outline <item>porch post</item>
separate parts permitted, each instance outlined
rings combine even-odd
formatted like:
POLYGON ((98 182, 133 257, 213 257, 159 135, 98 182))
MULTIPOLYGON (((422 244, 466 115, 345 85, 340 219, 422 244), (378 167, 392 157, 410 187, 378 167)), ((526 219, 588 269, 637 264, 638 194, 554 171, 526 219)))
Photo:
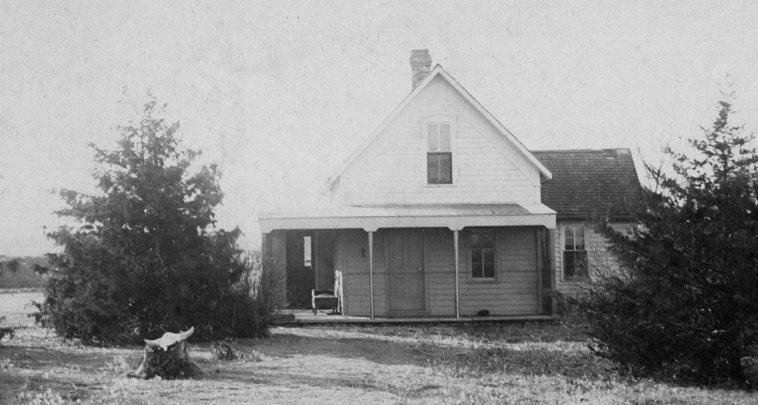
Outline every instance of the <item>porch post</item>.
POLYGON ((370 316, 372 320, 375 317, 374 300, 373 271, 374 264, 373 255, 373 237, 374 231, 368 231, 369 260, 369 274, 370 278, 369 282, 370 286, 370 316))
POLYGON ((454 242, 454 256, 455 264, 454 262, 455 276, 454 280, 455 290, 455 314, 457 319, 460 319, 459 296, 459 232, 458 228, 453 230, 454 242))

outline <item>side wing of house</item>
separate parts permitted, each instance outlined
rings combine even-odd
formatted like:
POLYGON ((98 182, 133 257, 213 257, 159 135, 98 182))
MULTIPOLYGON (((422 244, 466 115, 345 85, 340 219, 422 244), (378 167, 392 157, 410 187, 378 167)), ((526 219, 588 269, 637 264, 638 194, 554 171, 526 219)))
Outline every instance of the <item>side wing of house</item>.
POLYGON ((543 185, 542 202, 557 211, 557 227, 550 232, 552 261, 555 269, 555 284, 557 291, 570 296, 580 295, 585 287, 585 282, 619 270, 619 263, 610 248, 609 241, 600 229, 606 221, 618 232, 628 232, 633 226, 630 214, 631 205, 638 198, 641 188, 631 152, 627 149, 607 149, 603 150, 567 150, 535 151, 534 154, 553 172, 553 179, 543 185))
MULTIPOLYGON (((589 280, 597 280, 604 275, 619 272, 621 265, 611 248, 609 240, 599 228, 605 225, 596 221, 563 220, 557 222, 556 228, 551 231, 551 237, 554 241, 552 252, 554 259, 556 290, 565 295, 574 297, 582 294, 586 287, 585 282, 589 280)), ((617 232, 629 232, 634 224, 630 222, 615 222, 610 224, 617 232)))

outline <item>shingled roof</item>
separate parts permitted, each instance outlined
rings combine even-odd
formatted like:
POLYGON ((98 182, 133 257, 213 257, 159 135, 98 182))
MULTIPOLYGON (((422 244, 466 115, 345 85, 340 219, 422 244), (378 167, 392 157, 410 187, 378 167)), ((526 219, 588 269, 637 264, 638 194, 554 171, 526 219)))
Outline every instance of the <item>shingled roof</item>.
POLYGON ((557 219, 584 219, 607 218, 621 220, 629 217, 628 202, 638 197, 641 188, 630 149, 605 149, 601 150, 561 150, 531 151, 553 174, 553 179, 542 184, 542 203, 557 211, 557 219))

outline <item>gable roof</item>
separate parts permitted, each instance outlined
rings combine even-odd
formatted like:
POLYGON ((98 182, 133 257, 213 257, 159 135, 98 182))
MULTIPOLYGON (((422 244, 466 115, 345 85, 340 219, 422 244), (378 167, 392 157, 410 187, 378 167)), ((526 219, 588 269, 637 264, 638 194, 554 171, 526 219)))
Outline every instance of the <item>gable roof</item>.
POLYGON ((602 150, 549 150, 532 152, 553 174, 553 180, 542 184, 541 194, 542 203, 557 211, 557 219, 591 219, 601 217, 609 217, 613 219, 622 219, 629 218, 628 201, 638 198, 641 188, 631 152, 627 149, 604 149, 602 150))
POLYGON ((331 189, 342 173, 364 152, 403 109, 425 89, 434 78, 439 76, 445 80, 457 91, 499 132, 530 162, 536 166, 540 173, 543 181, 550 180, 552 176, 551 172, 506 128, 451 76, 447 73, 441 65, 437 64, 423 81, 401 102, 379 126, 333 174, 328 178, 327 184, 331 189))

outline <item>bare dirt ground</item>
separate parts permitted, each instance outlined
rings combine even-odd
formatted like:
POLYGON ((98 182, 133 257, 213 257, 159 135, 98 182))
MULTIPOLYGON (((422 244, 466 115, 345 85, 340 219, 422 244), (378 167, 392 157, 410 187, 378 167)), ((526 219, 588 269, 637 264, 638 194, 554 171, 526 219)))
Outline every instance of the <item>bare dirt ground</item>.
POLYGON ((348 326, 273 328, 271 338, 235 341, 234 346, 245 358, 227 361, 215 359, 210 344, 190 344, 190 356, 205 372, 199 379, 167 381, 127 379, 123 373, 136 369, 141 359, 141 348, 92 348, 61 340, 46 330, 32 326, 22 314, 34 311, 25 304, 32 299, 41 299, 40 293, 0 293, 0 316, 6 316, 6 325, 25 325, 12 340, 4 339, 0 348, 0 403, 32 403, 183 404, 187 403, 262 404, 318 403, 351 404, 399 403, 405 404, 472 403, 564 404, 577 403, 612 404, 758 403, 758 396, 740 391, 704 389, 622 378, 613 369, 613 365, 591 354, 582 335, 559 324, 510 324, 454 327, 450 326, 392 326, 362 327, 348 326))

